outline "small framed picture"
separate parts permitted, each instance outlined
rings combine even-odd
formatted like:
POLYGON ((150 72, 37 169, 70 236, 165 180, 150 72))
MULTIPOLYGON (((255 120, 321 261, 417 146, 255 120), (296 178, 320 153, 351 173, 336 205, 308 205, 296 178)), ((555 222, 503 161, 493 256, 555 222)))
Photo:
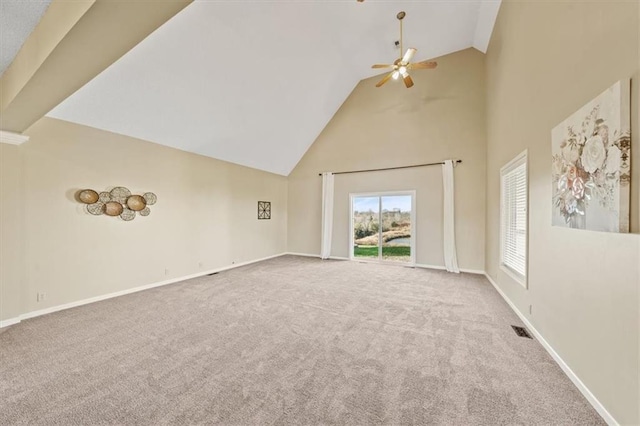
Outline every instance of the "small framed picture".
POLYGON ((258 218, 259 220, 266 219, 271 219, 271 202, 265 201, 258 201, 258 218))

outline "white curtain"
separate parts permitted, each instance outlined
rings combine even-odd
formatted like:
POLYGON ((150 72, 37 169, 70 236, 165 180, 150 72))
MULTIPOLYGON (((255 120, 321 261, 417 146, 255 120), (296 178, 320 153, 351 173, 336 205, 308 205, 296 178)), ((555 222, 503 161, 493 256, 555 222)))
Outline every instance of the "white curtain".
POLYGON ((322 225, 321 248, 321 259, 328 259, 330 255, 331 249, 332 237, 333 215, 334 193, 334 174, 330 172, 324 172, 322 175, 322 225))
POLYGON ((445 267, 447 271, 456 273, 460 272, 458 265, 455 240, 454 197, 454 176, 453 172, 454 164, 452 160, 446 160, 442 166, 443 176, 444 202, 444 209, 443 213, 444 221, 443 227, 444 231, 444 253, 445 267))

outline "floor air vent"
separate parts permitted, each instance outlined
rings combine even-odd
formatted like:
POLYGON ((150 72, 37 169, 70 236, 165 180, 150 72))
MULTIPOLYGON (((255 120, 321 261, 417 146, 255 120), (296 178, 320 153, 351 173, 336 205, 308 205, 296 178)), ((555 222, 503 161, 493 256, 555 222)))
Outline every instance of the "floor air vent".
POLYGON ((532 339, 532 337, 529 333, 527 329, 523 327, 517 326, 512 325, 512 327, 515 332, 518 336, 527 338, 532 339))

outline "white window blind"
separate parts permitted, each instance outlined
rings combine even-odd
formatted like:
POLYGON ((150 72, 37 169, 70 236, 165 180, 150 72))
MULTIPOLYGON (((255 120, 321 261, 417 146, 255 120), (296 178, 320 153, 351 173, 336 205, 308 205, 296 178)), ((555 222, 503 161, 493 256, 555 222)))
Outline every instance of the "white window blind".
POLYGON ((525 151, 501 169, 501 264, 519 280, 525 287, 527 264, 527 202, 528 198, 527 165, 527 156, 525 151))

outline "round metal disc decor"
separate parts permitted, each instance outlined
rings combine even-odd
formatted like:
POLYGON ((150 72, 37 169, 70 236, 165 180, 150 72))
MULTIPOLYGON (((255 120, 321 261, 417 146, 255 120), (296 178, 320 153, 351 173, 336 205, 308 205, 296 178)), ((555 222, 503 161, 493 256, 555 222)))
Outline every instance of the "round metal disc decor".
POLYGON ((99 196, 97 192, 93 190, 89 189, 86 189, 79 192, 78 197, 80 201, 86 204, 92 204, 97 202, 99 198, 99 196))
POLYGON ((105 213, 105 204, 101 202, 97 202, 92 204, 88 204, 87 206, 87 210, 90 214, 95 215, 101 215, 105 213))
POLYGON ((125 221, 130 221, 134 219, 136 215, 135 212, 125 207, 120 215, 121 219, 125 221))
POLYGON ((145 207, 143 210, 139 211, 139 214, 142 216, 149 216, 151 211, 149 207, 145 207))
POLYGON ((118 216, 122 213, 123 213, 124 208, 123 208, 122 204, 119 203, 114 201, 110 201, 105 204, 105 214, 109 216, 118 216))
POLYGON ((134 211, 139 211, 143 210, 146 206, 146 202, 144 198, 142 196, 138 195, 132 195, 127 198, 126 204, 128 208, 134 211))
POLYGON ((114 201, 118 202, 122 204, 125 204, 128 197, 131 196, 131 191, 128 189, 124 187, 114 187, 110 192, 111 200, 114 201))
POLYGON ((109 192, 100 192, 99 197, 99 201, 104 202, 102 203, 107 203, 111 201, 111 196, 109 192))
POLYGON ((157 195, 151 192, 148 192, 144 194, 143 197, 145 200, 147 205, 153 205, 156 203, 157 199, 157 195))

